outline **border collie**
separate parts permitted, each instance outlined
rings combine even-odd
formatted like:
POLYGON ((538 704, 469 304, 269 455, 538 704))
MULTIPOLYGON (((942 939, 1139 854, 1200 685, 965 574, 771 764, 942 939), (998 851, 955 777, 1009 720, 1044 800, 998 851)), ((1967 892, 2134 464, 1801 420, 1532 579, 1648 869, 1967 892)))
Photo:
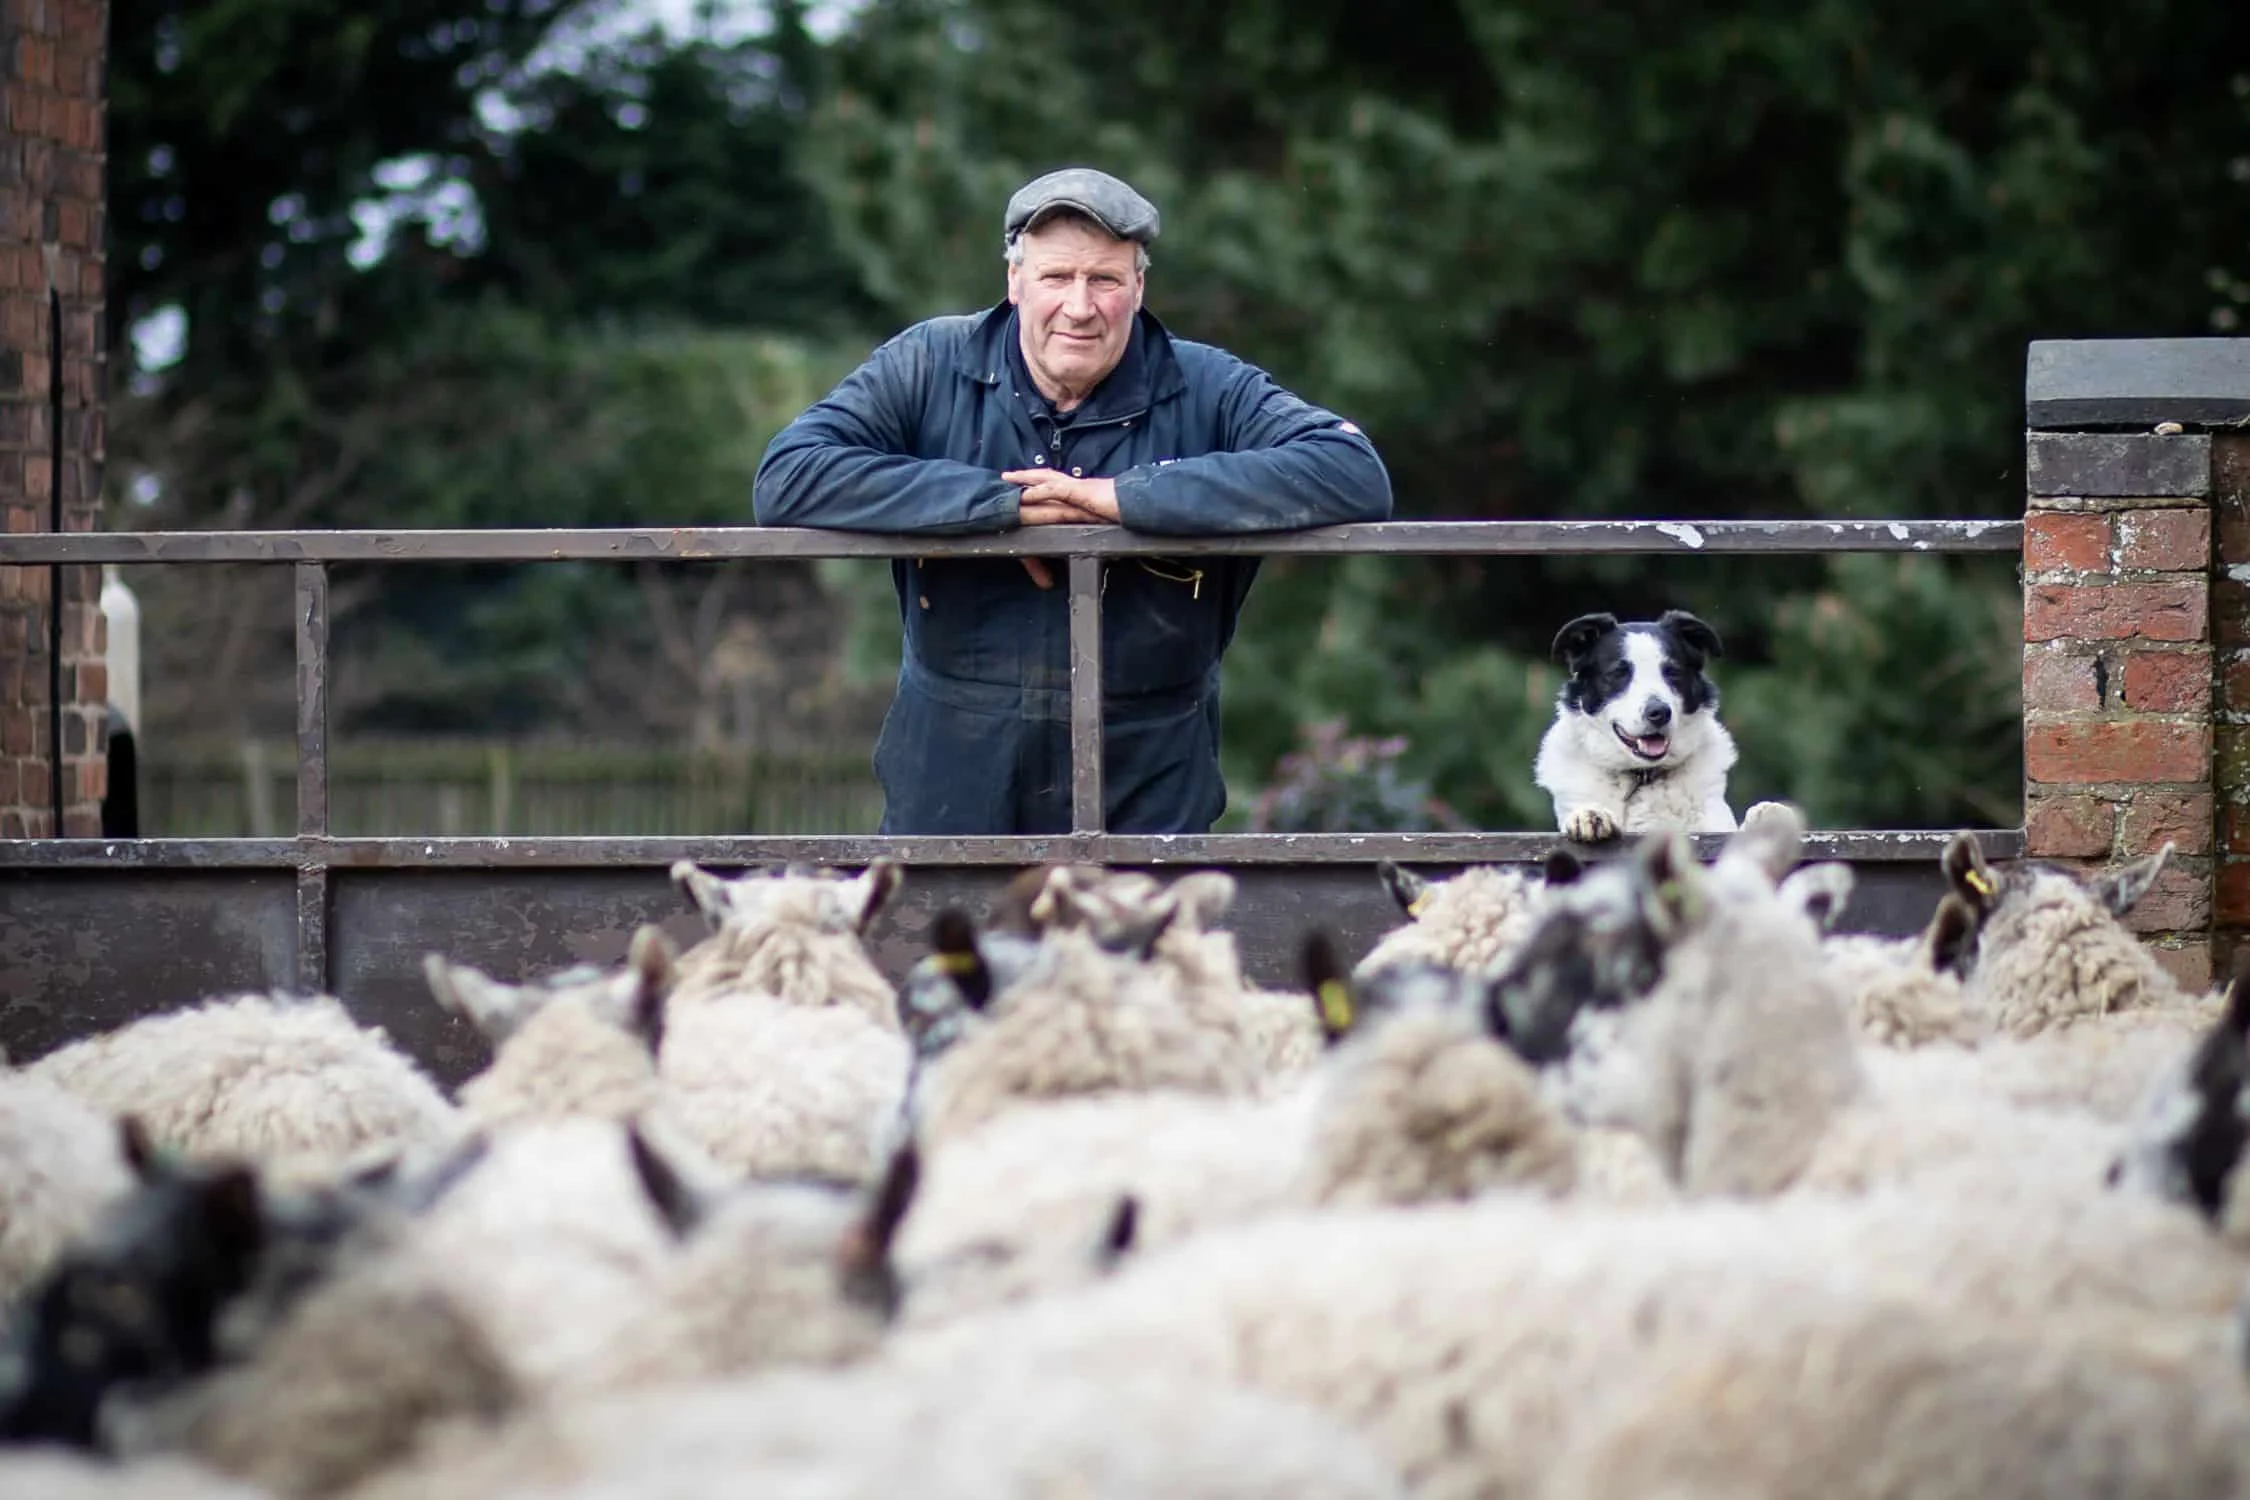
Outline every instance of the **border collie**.
POLYGON ((1544 735, 1535 760, 1534 782, 1553 797, 1559 830, 1572 841, 1595 842, 1654 829, 1730 833, 1739 826, 1726 798, 1728 772, 1738 758, 1734 741, 1717 718, 1718 690, 1704 672, 1706 660, 1724 654, 1719 636, 1710 626, 1683 610, 1668 610, 1654 622, 1621 623, 1610 613, 1587 614, 1565 624, 1553 642, 1553 654, 1566 670, 1554 722, 1544 735))

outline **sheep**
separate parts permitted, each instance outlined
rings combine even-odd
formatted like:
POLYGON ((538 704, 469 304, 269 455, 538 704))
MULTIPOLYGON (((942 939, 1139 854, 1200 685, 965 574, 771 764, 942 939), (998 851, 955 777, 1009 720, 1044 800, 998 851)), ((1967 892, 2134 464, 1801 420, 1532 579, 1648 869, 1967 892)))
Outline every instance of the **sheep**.
POLYGON ((13 1302, 52 1262, 65 1246, 87 1232, 105 1207, 128 1192, 135 1180, 121 1148, 117 1124, 48 1080, 16 1073, 0 1073, 0 1307, 13 1302))
POLYGON ((900 885, 899 865, 879 859, 854 879, 794 869, 725 881, 682 861, 672 872, 705 913, 714 931, 678 959, 659 1062, 667 1114, 715 1163, 740 1175, 816 1174, 862 1183, 874 1174, 906 1097, 914 1050, 894 989, 869 960, 860 937, 900 885))
POLYGON ((272 1492, 180 1459, 146 1460, 125 1465, 60 1449, 28 1449, 0 1452, 0 1500, 278 1500, 272 1492))
POLYGON ((2250 954, 2239 954, 2223 1011, 2196 1044, 2169 1066, 2147 1093, 2122 1146, 2105 1173, 2109 1183, 2195 1209, 2219 1233, 2250 1255, 2250 1122, 2250 961, 2250 954))
POLYGON ((970 1359, 944 1370, 855 1369, 773 1372, 752 1378, 625 1394, 524 1414, 495 1442, 466 1433, 353 1493, 351 1500, 517 1500, 565 1493, 586 1500, 760 1496, 872 1497, 907 1494, 931 1500, 1038 1500, 1064 1494, 1100 1495, 1113 1500, 1405 1500, 1399 1477, 1370 1444, 1297 1404, 1220 1383, 1120 1370, 1098 1378, 1014 1361, 970 1359))
POLYGON ((1566 849, 1549 854, 1539 876, 1505 866, 1471 866, 1443 880, 1432 880, 1387 859, 1378 862, 1377 875, 1385 890, 1409 920, 1383 936, 1355 966, 1355 973, 1366 977, 1402 960, 1426 961, 1472 973, 1490 972, 1502 965, 1529 930, 1543 893, 1577 879, 1584 866, 1566 849))
POLYGON ((910 1140, 893 1152, 879 1180, 867 1194, 831 1183, 780 1180, 712 1186, 679 1169, 661 1146, 634 1129, 628 1140, 643 1188, 677 1247, 651 1278, 648 1300, 567 1382, 572 1393, 708 1379, 775 1365, 836 1366, 863 1360, 878 1347, 898 1311, 903 1293, 892 1245, 918 1191, 922 1159, 910 1140))
POLYGON ((1925 1310, 1840 1299, 1782 1299, 1768 1319, 1728 1330, 1730 1337, 1701 1349, 1669 1348, 1601 1394, 1539 1489, 1543 1500, 1593 1500, 1634 1494, 1705 1500, 1752 1494, 1777 1500, 1845 1495, 1922 1500, 2038 1500, 2076 1496, 2250 1496, 2250 1400, 2238 1372, 2211 1358, 2040 1333, 1996 1334, 1925 1310))
POLYGON ((1825 1187, 1851 1191, 1953 1164, 1964 1151, 2027 1156, 2049 1171, 2097 1176, 2113 1136, 2101 1123, 2054 1111, 2015 1109, 2000 1099, 1909 1087, 1913 1074, 1893 1069, 1880 1085, 1862 1052, 1812 922, 1752 874, 1756 866, 1722 857, 1709 873, 1697 866, 1677 837, 1650 837, 1610 883, 1586 885, 1613 905, 1609 920, 1617 946, 1636 953, 1660 949, 1662 978, 1618 1012, 1608 1035, 1574 1031, 1568 1056, 1549 1070, 1554 1092, 1576 1120, 1634 1128, 1647 1139, 1684 1193, 1760 1195, 1825 1187))
POLYGON ((1975 836, 1964 830, 1951 840, 1940 861, 1947 883, 1975 916, 1975 932, 1964 961, 1965 983, 2002 1033, 2025 1036, 2092 1017, 2140 1008, 2178 1005, 2185 999, 2175 980, 2118 919, 2142 899, 2157 880, 2176 847, 2170 841, 2153 854, 2127 864, 2085 874, 2037 862, 2017 862, 1998 870, 1986 862, 1975 836))
POLYGON ((458 1115, 434 1082, 377 1029, 359 1026, 334 997, 243 994, 149 1017, 63 1047, 24 1067, 24 1074, 57 1085, 109 1116, 133 1113, 159 1144, 195 1155, 249 1157, 265 1165, 314 1171, 367 1150, 442 1140, 458 1130, 458 1115))
POLYGON ((1170 982, 1177 1000, 1199 1021, 1244 1049, 1250 1064, 1262 1077, 1281 1083, 1311 1065, 1322 1050, 1322 1032, 1305 994, 1254 987, 1245 981, 1232 934, 1213 926, 1232 905, 1239 889, 1232 875, 1216 870, 1192 871, 1164 885, 1147 873, 1062 864, 1030 872, 1013 883, 995 912, 994 926, 1034 934, 1057 928, 1087 930, 1107 951, 1141 953, 1158 979, 1170 982))
POLYGON ((1133 1205, 1136 1254, 1224 1223, 1306 1206, 1402 1205, 1463 1199, 1501 1190, 1651 1200, 1668 1194, 1648 1150, 1629 1135, 1572 1131, 1540 1097, 1532 1070, 1489 1031, 1481 981, 1434 965, 1402 962, 1361 981, 1348 981, 1336 965, 1333 945, 1317 934, 1306 944, 1309 987, 1324 994, 1341 986, 1352 1019, 1317 1074, 1284 1093, 1250 1099, 1156 1089, 1058 1100, 1007 1111, 935 1152, 920 1205, 900 1236, 910 1322, 927 1323, 1096 1277, 1101 1246, 1123 1203, 1133 1205))
POLYGON ((1269 1216, 1144 1255, 1102 1282, 944 1326, 900 1329, 882 1361, 937 1371, 979 1351, 1088 1371, 1135 1370, 1234 1382, 1314 1405, 1377 1443, 1418 1495, 1531 1495, 1590 1395, 1667 1351, 1714 1347, 1774 1317, 1777 1306, 1817 1298, 1860 1300, 2008 1330, 2061 1319, 2089 1341, 2159 1336, 2182 1348, 2219 1344, 2242 1287, 2243 1263, 2189 1216, 2151 1200, 2085 1194, 2073 1202, 2029 1190, 1988 1199, 1883 1188, 1855 1198, 1825 1196, 1623 1207, 1507 1194, 1404 1212, 1345 1208, 1269 1216))
MULTIPOLYGON (((1198 1020, 1177 998, 1177 987, 1139 961, 1142 955, 1111 953, 1081 928, 1056 928, 1046 933, 1014 984, 997 993, 957 1043, 927 1062, 916 1078, 910 1125, 930 1147, 1023 1102, 1128 1090, 1171 1088, 1224 1096, 1248 1096, 1260 1091, 1261 1073, 1231 1036, 1198 1020)), ((982 962, 979 950, 971 949, 966 983, 972 988, 990 988, 974 971, 982 962)))
POLYGON ((676 1014, 705 999, 751 992, 805 1007, 850 1006, 891 1031, 899 1028, 896 993, 871 960, 862 942, 866 931, 898 891, 903 873, 897 861, 877 858, 855 878, 796 866, 727 879, 682 860, 671 866, 670 875, 705 918, 710 933, 680 958, 673 1006, 676 1014))
POLYGON ((425 980, 441 1005, 475 1024, 495 1050, 488 1067, 455 1089, 466 1126, 486 1130, 518 1121, 585 1115, 614 1120, 630 1119, 661 1104, 656 1057, 663 1041, 665 1001, 676 979, 676 954, 660 928, 647 924, 634 932, 624 970, 614 973, 590 965, 574 966, 532 985, 503 985, 469 965, 451 963, 436 953, 425 956, 425 980))

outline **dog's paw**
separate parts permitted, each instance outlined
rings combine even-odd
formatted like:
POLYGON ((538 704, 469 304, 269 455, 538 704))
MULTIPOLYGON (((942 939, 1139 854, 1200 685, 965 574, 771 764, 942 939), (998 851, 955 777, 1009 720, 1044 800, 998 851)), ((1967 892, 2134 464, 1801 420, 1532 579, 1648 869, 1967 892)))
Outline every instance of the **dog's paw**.
POLYGON ((1741 819, 1741 828, 1748 830, 1770 822, 1777 828, 1793 828, 1801 834, 1806 826, 1802 814, 1793 804, 1775 800, 1766 800, 1755 803, 1746 810, 1741 819))
POLYGON ((1574 810, 1563 819, 1561 830, 1567 838, 1580 842, 1593 843, 1604 842, 1616 837, 1619 831, 1617 821, 1604 809, 1593 806, 1584 806, 1574 810))

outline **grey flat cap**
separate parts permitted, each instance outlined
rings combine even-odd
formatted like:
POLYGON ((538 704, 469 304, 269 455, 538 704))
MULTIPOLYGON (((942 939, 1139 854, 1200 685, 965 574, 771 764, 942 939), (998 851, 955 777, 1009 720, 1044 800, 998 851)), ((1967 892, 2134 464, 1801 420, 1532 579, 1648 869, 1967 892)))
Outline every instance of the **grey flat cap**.
POLYGON ((1161 221, 1157 209, 1137 191, 1116 177, 1092 168, 1072 167, 1045 174, 1022 187, 1009 199, 1004 220, 1004 237, 1009 241, 1051 210, 1070 208, 1087 214, 1119 238, 1146 245, 1157 237, 1161 221))

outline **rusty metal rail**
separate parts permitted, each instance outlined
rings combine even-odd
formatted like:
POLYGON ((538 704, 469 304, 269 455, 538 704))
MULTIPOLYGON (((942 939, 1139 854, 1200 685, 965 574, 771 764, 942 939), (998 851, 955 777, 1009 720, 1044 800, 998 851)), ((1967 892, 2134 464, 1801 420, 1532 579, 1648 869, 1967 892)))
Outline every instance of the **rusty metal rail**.
MULTIPOLYGON (((0 536, 0 566, 286 563, 295 570, 297 821, 294 839, 0 839, 0 871, 287 871, 295 873, 295 973, 301 987, 322 990, 330 979, 331 872, 424 869, 456 871, 665 866, 677 858, 726 865, 794 859, 849 866, 886 853, 914 864, 1008 866, 1063 859, 1110 864, 1215 864, 1246 867, 1401 860, 1445 863, 1535 860, 1556 844, 1554 833, 1128 836, 1103 831, 1100 574, 1103 559, 1141 555, 1535 555, 1549 552, 1804 555, 1841 552, 2018 554, 2024 528, 2016 520, 1628 521, 1399 522, 1248 535, 1171 537, 1100 527, 1046 527, 964 537, 901 536, 765 527, 504 530, 56 533, 0 536), (1067 557, 1073 832, 1052 837, 892 838, 858 836, 671 838, 340 838, 330 835, 328 796, 328 586, 330 565, 466 562, 800 560, 833 557, 1067 557)), ((1857 831, 1816 835, 1813 855, 1878 863, 1935 860, 1945 831, 1857 831)), ((1994 830, 1987 847, 1998 857, 2020 852, 2021 830, 1994 830)))

